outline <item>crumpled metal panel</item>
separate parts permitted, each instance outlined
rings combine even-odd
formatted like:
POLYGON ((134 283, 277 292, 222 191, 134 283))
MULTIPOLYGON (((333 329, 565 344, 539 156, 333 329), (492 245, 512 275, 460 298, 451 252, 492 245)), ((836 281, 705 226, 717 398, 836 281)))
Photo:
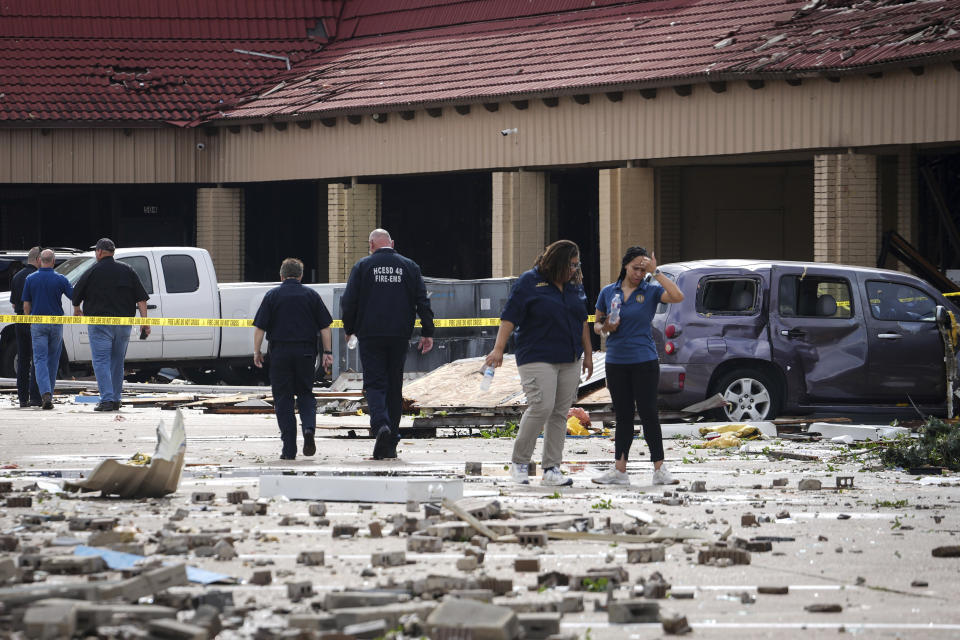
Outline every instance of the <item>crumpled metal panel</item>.
POLYGON ((182 412, 178 408, 171 431, 167 431, 162 419, 157 427, 157 446, 150 463, 146 465, 133 465, 114 459, 108 459, 98 464, 86 479, 79 481, 65 481, 64 490, 86 492, 99 491, 104 495, 114 495, 124 498, 149 498, 165 496, 177 490, 183 466, 186 447, 186 439, 182 412))

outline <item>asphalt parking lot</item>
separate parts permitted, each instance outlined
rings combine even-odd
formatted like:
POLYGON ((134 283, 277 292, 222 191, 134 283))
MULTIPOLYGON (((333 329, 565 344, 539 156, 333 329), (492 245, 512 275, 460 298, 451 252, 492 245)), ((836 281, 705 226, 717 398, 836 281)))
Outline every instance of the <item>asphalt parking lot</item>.
MULTIPOLYGON (((871 638, 960 636, 960 557, 934 557, 932 549, 960 544, 960 480, 954 476, 917 477, 895 470, 877 470, 842 445, 771 440, 749 443, 749 451, 697 449, 692 439, 666 441, 666 462, 681 483, 674 487, 652 487, 642 439, 635 442, 629 487, 597 487, 589 478, 612 459, 613 443, 608 437, 568 438, 563 459, 575 486, 559 490, 510 484, 505 467, 513 441, 504 438, 454 437, 402 440, 398 461, 371 461, 372 440, 346 437, 349 429, 364 434, 364 417, 323 418, 316 457, 280 462, 278 433, 272 415, 213 415, 184 410, 187 443, 184 472, 177 491, 167 498, 129 499, 63 496, 43 491, 52 483, 87 475, 101 459, 153 452, 158 421, 172 422, 174 413, 155 408, 125 408, 116 414, 99 414, 62 396, 53 411, 13 408, 9 396, 0 400, 0 481, 12 482, 10 496, 33 495, 32 507, 0 507, 0 532, 19 538, 19 550, 0 553, 0 562, 27 552, 70 554, 93 533, 71 531, 67 522, 80 516, 117 518, 115 528, 154 559, 165 535, 209 533, 232 544, 237 557, 222 559, 189 550, 164 558, 233 577, 234 584, 172 586, 170 593, 231 592, 235 607, 221 611, 224 629, 218 637, 277 637, 298 616, 322 613, 324 596, 340 590, 396 589, 431 575, 448 576, 467 588, 483 577, 510 580, 512 588, 492 601, 519 610, 548 610, 570 594, 582 596, 583 610, 567 611, 559 619, 560 633, 581 638, 654 638, 666 633, 658 622, 618 624, 609 621, 608 602, 637 597, 658 571, 671 597, 655 599, 662 615, 684 615, 696 637, 835 637, 839 630, 871 638), (408 513, 406 504, 327 501, 324 518, 313 517, 308 501, 269 498, 264 515, 245 516, 226 494, 243 490, 256 501, 261 477, 283 474, 463 479, 465 496, 474 504, 496 501, 513 520, 534 517, 591 519, 587 532, 607 534, 610 539, 550 539, 544 547, 489 541, 477 568, 459 561, 477 551, 470 541, 447 540, 437 553, 408 552, 399 566, 372 566, 372 554, 407 550, 409 534, 395 526, 405 518, 424 518, 423 505, 408 513), (653 524, 696 536, 685 540, 659 540, 664 560, 640 564, 627 563, 631 542, 618 542, 617 535, 653 524), (555 571, 569 576, 621 568, 627 577, 612 593, 538 585, 538 577, 555 571), (750 564, 700 564, 701 551, 721 540, 733 547, 736 540, 773 540, 770 550, 749 552, 750 564), (300 552, 323 549, 326 557, 322 567, 297 563, 300 552), (286 582, 310 582, 312 596, 291 601, 286 582), (25 527, 25 515, 62 514, 66 519, 25 527), (515 572, 516 558, 539 560, 538 572, 515 572), (463 476, 466 462, 482 462, 481 476, 463 476), (354 536, 332 537, 336 525, 357 526, 354 536), (835 490, 837 476, 853 477, 853 489, 835 490), (802 479, 819 479, 822 489, 799 491, 802 479), (270 571, 271 584, 253 585, 256 572, 270 571), (770 451, 790 452, 809 459, 773 459, 770 451), (839 605, 837 613, 809 610, 813 605, 839 605), (195 493, 213 492, 212 500, 196 501, 195 493), (693 491, 695 481, 703 481, 705 492, 693 491)), ((88 579, 84 576, 42 575, 46 584, 88 579)), ((183 609, 178 618, 189 621, 192 612, 183 609)))

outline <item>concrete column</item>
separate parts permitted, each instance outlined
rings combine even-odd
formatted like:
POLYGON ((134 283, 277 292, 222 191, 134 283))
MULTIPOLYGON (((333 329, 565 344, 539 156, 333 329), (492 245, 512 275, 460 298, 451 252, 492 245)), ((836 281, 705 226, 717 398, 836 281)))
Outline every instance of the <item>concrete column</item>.
POLYGON ((819 262, 830 262, 864 266, 875 266, 878 255, 879 214, 877 164, 875 156, 848 153, 817 155, 814 160, 814 259, 819 262))
POLYGON ((626 248, 635 245, 645 246, 649 251, 656 251, 655 218, 655 191, 654 170, 650 168, 621 168, 599 170, 599 220, 600 278, 602 285, 611 282, 619 275, 621 259, 626 248))
POLYGON ((380 226, 381 212, 381 190, 378 184, 363 184, 345 185, 341 183, 330 183, 328 187, 328 237, 329 259, 328 281, 345 283, 355 262, 368 254, 368 241, 370 232, 380 226))
POLYGON ((208 250, 212 258, 219 282, 235 282, 243 280, 244 250, 245 204, 243 188, 216 188, 197 188, 197 245, 208 250))
MULTIPOLYGON (((918 180, 917 161, 915 152, 908 148, 897 155, 897 233, 910 243, 916 246, 918 234, 918 218, 917 214, 918 202, 918 180)), ((899 269, 908 273, 913 272, 900 262, 899 269)))
POLYGON ((539 172, 494 172, 492 176, 493 188, 492 207, 492 277, 502 277, 518 275, 532 267, 535 260, 545 246, 546 232, 546 217, 547 183, 546 174, 539 172))

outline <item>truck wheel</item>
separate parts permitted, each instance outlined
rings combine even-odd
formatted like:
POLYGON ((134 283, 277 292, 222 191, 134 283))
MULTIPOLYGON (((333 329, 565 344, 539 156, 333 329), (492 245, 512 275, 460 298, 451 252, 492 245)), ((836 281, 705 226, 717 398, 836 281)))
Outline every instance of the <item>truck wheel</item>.
POLYGON ((736 422, 772 420, 779 411, 780 401, 778 388, 766 373, 753 369, 739 369, 730 372, 720 378, 715 388, 715 392, 720 393, 728 403, 721 411, 724 418, 736 422))
POLYGON ((16 364, 18 351, 16 341, 11 339, 7 343, 0 354, 0 376, 10 378, 16 378, 16 364))
POLYGON ((180 369, 180 372, 186 379, 195 384, 202 385, 215 385, 219 383, 221 379, 215 368, 199 367, 185 367, 180 369))
POLYGON ((223 382, 231 386, 256 386, 268 383, 268 374, 265 367, 263 370, 252 365, 243 365, 221 364, 217 369, 217 373, 223 382))

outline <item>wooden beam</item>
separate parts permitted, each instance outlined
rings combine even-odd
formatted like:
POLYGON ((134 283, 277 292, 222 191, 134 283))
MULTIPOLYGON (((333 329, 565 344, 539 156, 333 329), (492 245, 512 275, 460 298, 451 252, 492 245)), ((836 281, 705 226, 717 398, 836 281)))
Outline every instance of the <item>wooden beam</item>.
POLYGON ((715 93, 724 93, 727 89, 727 83, 724 81, 717 81, 713 82, 709 82, 710 89, 715 93))
POLYGON ((413 120, 415 116, 415 111, 411 110, 407 110, 405 111, 401 111, 400 114, 401 118, 406 121, 413 120))
POLYGON ((384 123, 388 121, 388 113, 372 113, 372 118, 375 122, 380 123, 384 123))
POLYGON ((612 92, 606 92, 605 94, 607 98, 610 102, 618 102, 622 101, 623 97, 623 91, 614 91, 612 92))
POLYGON ((360 115, 349 115, 348 114, 347 119, 349 123, 355 125, 359 125, 362 119, 360 115))
POLYGON ((835 83, 839 83, 840 81, 840 76, 834 75, 830 75, 825 78, 830 82, 835 83))
POLYGON ((489 112, 497 112, 499 109, 499 103, 493 102, 491 103, 483 103, 483 107, 489 112))
POLYGON ((559 97, 547 97, 541 99, 544 105, 550 108, 558 106, 559 102, 559 97))
POLYGON ((229 132, 235 134, 239 134, 241 131, 242 127, 239 125, 230 125, 227 127, 229 132))
POLYGON ((252 131, 257 132, 262 132, 265 126, 261 123, 255 123, 251 125, 251 127, 252 131))
POLYGON ((573 99, 577 104, 584 105, 590 102, 590 94, 573 94, 573 99))
POLYGON ((652 99, 656 98, 657 94, 657 88, 649 88, 647 89, 640 89, 639 92, 642 97, 646 99, 652 99))
POLYGON ((305 130, 310 129, 312 125, 312 121, 308 120, 297 120, 296 123, 298 127, 305 130))
POLYGON ((470 105, 455 105, 455 111, 461 115, 467 115, 470 113, 471 109, 470 105))
POLYGON ((875 72, 871 72, 867 73, 868 77, 872 78, 873 79, 879 79, 883 77, 883 72, 881 71, 873 71, 875 72))
POLYGON ((528 100, 515 100, 510 103, 518 110, 525 110, 529 107, 528 100))
POLYGON ((335 116, 330 118, 321 118, 320 121, 325 127, 334 127, 336 124, 336 120, 335 116))
POLYGON ((692 95, 692 84, 684 84, 682 85, 677 85, 673 87, 674 91, 678 96, 685 97, 692 95))
POLYGON ((276 131, 285 131, 288 127, 288 123, 286 122, 273 122, 272 125, 276 131))
POLYGON ((751 79, 746 81, 748 85, 751 89, 758 90, 764 88, 766 82, 762 79, 751 79))
POLYGON ((428 115, 434 118, 438 118, 442 116, 442 108, 427 108, 426 111, 428 115))
POLYGON ((920 76, 924 74, 924 67, 922 66, 913 66, 909 67, 909 69, 914 76, 920 76))
POLYGON ((797 77, 788 77, 790 78, 786 78, 786 83, 791 86, 800 86, 802 83, 802 79, 797 77))

